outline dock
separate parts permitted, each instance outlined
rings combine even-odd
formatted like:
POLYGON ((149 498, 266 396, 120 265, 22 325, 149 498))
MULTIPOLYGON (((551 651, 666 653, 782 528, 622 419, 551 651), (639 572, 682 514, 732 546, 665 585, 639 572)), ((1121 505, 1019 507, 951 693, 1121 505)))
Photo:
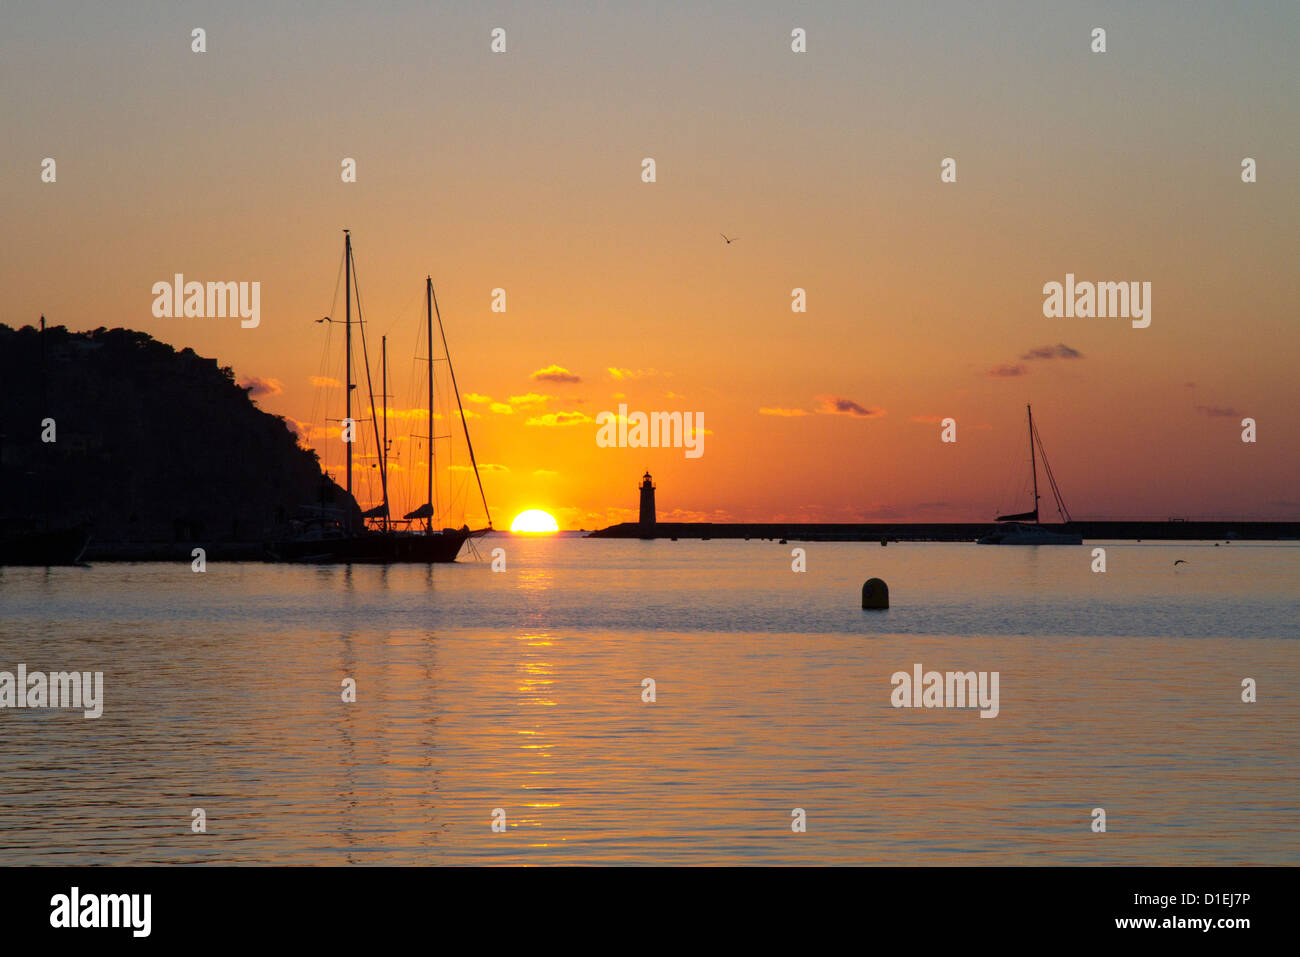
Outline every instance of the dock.
MULTIPOLYGON (((591 532, 587 537, 630 539, 745 539, 803 541, 917 542, 972 542, 995 527, 993 522, 965 523, 683 523, 657 522, 653 524, 626 522, 591 532)), ((1065 525, 1044 523, 1043 528, 1051 530, 1067 529, 1080 533, 1085 540, 1152 541, 1275 541, 1300 540, 1300 522, 1244 521, 1175 521, 1076 521, 1065 525)))

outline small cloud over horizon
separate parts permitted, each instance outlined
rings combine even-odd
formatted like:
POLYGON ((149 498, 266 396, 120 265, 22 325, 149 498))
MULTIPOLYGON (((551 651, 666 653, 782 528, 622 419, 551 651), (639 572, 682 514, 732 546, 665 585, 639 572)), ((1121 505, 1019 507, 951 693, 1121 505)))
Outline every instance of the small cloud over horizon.
POLYGON ((536 381, 545 381, 559 383, 578 383, 582 381, 581 377, 561 366, 554 364, 535 371, 530 376, 536 381))
POLYGON ((462 395, 466 402, 482 405, 487 405, 491 412, 502 415, 513 415, 517 409, 528 409, 543 405, 553 397, 532 392, 520 395, 510 396, 508 400, 504 402, 495 400, 490 396, 478 393, 469 392, 462 395))
POLYGON ((819 406, 811 410, 800 408, 772 407, 760 407, 758 411, 760 415, 791 418, 808 416, 813 414, 832 415, 843 415, 856 418, 875 418, 884 416, 886 412, 882 408, 865 406, 854 400, 845 397, 833 395, 821 395, 816 397, 819 401, 819 406))
POLYGON ((821 414, 845 415, 857 418, 873 418, 885 416, 885 410, 875 407, 866 407, 855 401, 847 398, 833 395, 817 396, 822 405, 814 411, 821 414))
POLYGON ((608 372, 613 379, 621 381, 626 380, 631 380, 643 378, 657 374, 656 370, 652 369, 645 370, 616 367, 608 367, 608 372))
POLYGON ((283 392, 283 387, 279 380, 272 378, 263 378, 255 376, 250 376, 239 379, 239 385, 248 391, 253 398, 280 394, 283 392))
POLYGON ((1021 376, 1028 374, 1028 370, 1022 365, 1002 365, 994 368, 989 371, 988 375, 992 377, 1001 378, 1005 378, 1021 376))
POLYGON ((1020 357, 1021 360, 1036 360, 1060 358, 1065 359, 1079 359, 1084 357, 1081 352, 1063 343, 1059 343, 1054 346, 1049 345, 1032 349, 1020 357))
POLYGON ((533 406, 544 404, 554 397, 547 395, 530 392, 522 395, 516 395, 510 396, 507 400, 511 406, 518 408, 527 408, 533 406))
POLYGON ((551 427, 575 425, 593 421, 589 416, 579 411, 567 412, 548 413, 528 419, 525 424, 531 426, 551 427))

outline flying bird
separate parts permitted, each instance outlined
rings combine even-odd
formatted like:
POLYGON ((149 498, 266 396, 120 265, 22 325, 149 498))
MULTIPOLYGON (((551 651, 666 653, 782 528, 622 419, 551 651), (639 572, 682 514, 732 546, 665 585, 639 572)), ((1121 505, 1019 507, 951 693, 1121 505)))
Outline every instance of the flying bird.
POLYGON ((1184 564, 1188 561, 1184 560, 1179 559, 1181 560, 1177 560, 1173 563, 1176 567, 1179 564, 1184 564))
POLYGON ((740 237, 734 237, 728 238, 724 233, 720 233, 726 244, 730 245, 740 237))

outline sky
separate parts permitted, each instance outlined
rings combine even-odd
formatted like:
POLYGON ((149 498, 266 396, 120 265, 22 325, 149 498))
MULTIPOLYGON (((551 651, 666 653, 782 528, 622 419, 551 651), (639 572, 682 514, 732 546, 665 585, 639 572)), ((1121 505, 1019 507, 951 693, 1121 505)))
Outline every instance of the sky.
POLYGON ((1298 170, 1300 151, 1300 3, 1278 2, 1018 3, 151 3, 6 5, 0 17, 0 210, 0 323, 133 328, 230 365, 266 411, 285 416, 338 474, 340 393, 312 382, 342 375, 339 331, 314 321, 335 310, 343 228, 351 229, 376 376, 379 335, 388 335, 393 425, 412 421, 421 385, 424 276, 433 277, 495 525, 536 506, 575 530, 635 518, 640 474, 653 472, 663 521, 979 521, 1029 507, 1025 407, 1029 402, 1074 518, 1300 518, 1298 170), (259 281, 262 321, 249 330, 230 318, 154 318, 152 286, 179 273, 198 281, 259 281), (1151 282, 1151 323, 1043 316, 1044 285, 1077 280, 1151 282), (630 411, 680 411, 703 415, 703 452, 598 446, 596 416, 626 403, 630 411), (941 442, 941 419, 955 418, 957 442, 941 442), (1256 160, 1257 182, 1242 183, 1242 158, 1256 160), (1091 52, 1093 28, 1106 29, 1106 53, 1091 52), (956 182, 940 182, 940 162, 955 159, 956 182), (490 50, 493 28, 506 30, 506 53, 490 50), (807 53, 790 50, 794 28, 806 30, 807 53), (807 312, 792 312, 792 289, 806 290, 807 312), (193 28, 206 30, 206 53, 191 51, 193 28), (356 160, 356 183, 341 181, 343 158, 356 160), (56 159, 56 182, 42 182, 43 158, 56 159), (643 158, 655 159, 656 182, 642 182, 643 158), (1245 417, 1256 420, 1256 442, 1241 441, 1245 417))

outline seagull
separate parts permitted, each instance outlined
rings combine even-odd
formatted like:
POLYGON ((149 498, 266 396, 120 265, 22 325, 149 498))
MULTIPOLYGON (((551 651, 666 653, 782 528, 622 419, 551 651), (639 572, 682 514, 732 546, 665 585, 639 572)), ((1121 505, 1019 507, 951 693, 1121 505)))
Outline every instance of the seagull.
POLYGON ((729 238, 724 234, 720 233, 726 244, 730 245, 740 237, 733 237, 729 238))
POLYGON ((1179 559, 1181 560, 1177 560, 1173 563, 1176 567, 1179 564, 1184 564, 1188 561, 1184 560, 1179 559))

